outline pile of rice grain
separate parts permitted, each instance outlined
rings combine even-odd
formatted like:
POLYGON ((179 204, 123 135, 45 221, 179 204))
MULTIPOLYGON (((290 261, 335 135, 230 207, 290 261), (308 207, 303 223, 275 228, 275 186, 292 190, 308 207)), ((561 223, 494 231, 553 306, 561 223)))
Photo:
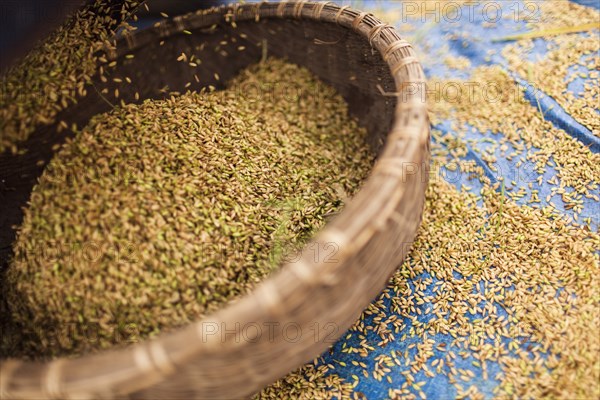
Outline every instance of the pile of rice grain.
POLYGON ((74 139, 67 142, 50 163, 34 189, 14 246, 14 257, 7 273, 6 296, 17 338, 6 345, 11 356, 37 357, 82 353, 148 337, 160 331, 180 326, 219 308, 226 302, 247 292, 275 268, 290 249, 302 245, 354 194, 369 170, 374 157, 364 141, 366 133, 349 117, 344 99, 305 70, 275 58, 244 71, 224 92, 188 93, 163 100, 148 100, 140 105, 132 104, 95 117, 74 139), (244 87, 270 88, 275 83, 284 90, 244 95, 244 87))

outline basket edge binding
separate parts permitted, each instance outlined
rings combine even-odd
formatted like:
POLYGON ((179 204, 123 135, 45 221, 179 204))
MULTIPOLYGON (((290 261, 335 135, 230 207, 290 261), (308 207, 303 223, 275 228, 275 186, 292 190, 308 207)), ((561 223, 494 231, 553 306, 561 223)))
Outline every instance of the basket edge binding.
MULTIPOLYGON (((11 360, 0 362, 0 399, 61 398, 113 398, 155 387, 197 357, 207 357, 228 349, 233 351, 237 347, 215 336, 208 340, 196 340, 207 322, 233 324, 242 319, 284 319, 286 312, 281 306, 285 294, 279 289, 284 281, 300 293, 310 289, 325 288, 336 285, 340 274, 346 273, 345 268, 367 245, 377 249, 376 239, 392 225, 399 233, 401 248, 389 254, 363 259, 379 261, 369 273, 374 277, 364 284, 364 292, 352 301, 352 313, 343 308, 337 314, 345 314, 346 318, 341 318, 344 332, 355 318, 380 290, 409 250, 404 244, 412 242, 420 222, 429 171, 429 125, 424 90, 425 76, 412 47, 398 35, 395 29, 370 14, 329 2, 300 1, 262 2, 224 6, 167 20, 155 28, 164 37, 189 29, 209 26, 216 20, 229 22, 259 20, 263 18, 282 18, 305 19, 336 24, 359 33, 381 54, 391 71, 398 93, 388 94, 398 97, 393 124, 383 152, 363 188, 335 220, 328 224, 313 240, 318 243, 336 242, 340 249, 337 263, 327 264, 305 259, 283 266, 279 273, 263 282, 250 294, 212 315, 178 331, 116 351, 104 352, 72 359, 61 358, 47 363, 39 363, 11 360), (185 351, 176 349, 186 344, 185 351)), ((125 36, 122 40, 128 46, 120 46, 121 52, 142 45, 151 38, 143 32, 125 36)), ((323 342, 304 345, 316 356, 329 345, 323 342)), ((257 390, 266 377, 258 375, 245 390, 257 390)), ((208 393, 216 393, 214 384, 207 381, 208 393)))

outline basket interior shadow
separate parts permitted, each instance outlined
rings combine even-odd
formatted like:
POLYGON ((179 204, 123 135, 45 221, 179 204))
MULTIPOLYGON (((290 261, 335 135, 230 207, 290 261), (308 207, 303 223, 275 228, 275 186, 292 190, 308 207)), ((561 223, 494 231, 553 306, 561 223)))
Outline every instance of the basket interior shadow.
MULTIPOLYGON (((330 344, 324 338, 304 337, 294 343, 280 340, 280 332, 271 337, 240 343, 218 337, 199 340, 202 323, 215 322, 233 332, 237 323, 276 321, 282 326, 291 321, 303 327, 311 323, 335 323, 338 338, 353 323, 363 309, 377 294, 406 254, 420 222, 428 173, 429 129, 426 107, 419 91, 406 92, 407 83, 423 84, 424 76, 412 49, 392 28, 369 14, 332 4, 300 1, 280 4, 262 3, 221 7, 170 19, 152 28, 121 37, 116 53, 108 55, 117 64, 109 69, 111 78, 132 78, 129 85, 97 81, 87 88, 87 95, 60 113, 56 120, 83 127, 92 116, 112 109, 112 104, 140 102, 148 98, 164 98, 167 92, 184 92, 210 86, 220 88, 243 69, 267 56, 276 56, 305 67, 336 89, 348 102, 350 112, 368 132, 369 145, 381 156, 364 188, 339 216, 315 240, 336 240, 341 250, 338 264, 326 267, 303 260, 295 265, 285 266, 279 274, 260 285, 251 296, 205 320, 155 341, 142 343, 123 350, 40 364, 12 361, 3 363, 2 392, 11 396, 108 398, 125 396, 135 398, 237 398, 247 396, 319 354, 330 344), (195 68, 176 60, 181 53, 194 54, 202 62, 195 68), (412 163, 416 168, 407 172, 406 163, 412 163)), ((0 216, 0 262, 7 267, 14 235, 33 186, 54 153, 53 149, 73 133, 67 130, 57 135, 57 125, 42 126, 20 147, 28 150, 20 155, 0 154, 0 188, 2 195, 2 208, 0 216)))

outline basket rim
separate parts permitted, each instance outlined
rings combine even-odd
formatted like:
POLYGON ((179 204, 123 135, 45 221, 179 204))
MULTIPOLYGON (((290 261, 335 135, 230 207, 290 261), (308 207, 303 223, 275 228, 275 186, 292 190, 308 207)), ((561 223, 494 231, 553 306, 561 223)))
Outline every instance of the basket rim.
POLYGON ((377 50, 390 69, 397 92, 381 94, 398 97, 393 123, 384 148, 363 187, 332 222, 327 223, 312 241, 320 243, 336 242, 343 249, 338 256, 339 263, 309 262, 302 259, 281 266, 278 271, 260 283, 251 292, 228 304, 218 311, 179 329, 123 348, 70 358, 63 357, 43 363, 9 359, 0 362, 0 398, 61 398, 100 393, 120 395, 146 389, 160 382, 176 371, 175 364, 201 355, 219 351, 221 344, 216 339, 190 345, 189 339, 197 336, 206 323, 221 323, 259 309, 260 314, 276 319, 286 312, 279 307, 279 287, 281 283, 296 280, 307 287, 334 285, 338 266, 358 253, 395 211, 389 193, 365 193, 364 187, 375 182, 375 176, 393 180, 398 185, 410 178, 403 163, 415 163, 428 174, 428 165, 420 165, 429 156, 423 154, 425 146, 428 153, 429 133, 424 73, 411 45, 399 36, 394 26, 384 23, 369 13, 331 2, 285 1, 277 3, 263 1, 256 3, 230 4, 164 20, 153 27, 132 33, 124 33, 118 41, 117 51, 109 54, 109 61, 146 44, 158 35, 165 38, 190 30, 208 28, 215 19, 227 22, 259 20, 264 18, 307 19, 318 22, 336 24, 359 34, 377 50), (382 203, 385 207, 367 212, 353 213, 362 198, 369 195, 369 202, 382 203), (88 364, 107 365, 99 374, 68 374, 88 364), (338 228, 344 224, 353 226, 349 231, 338 228), (407 83, 421 85, 420 91, 410 87, 407 83), (399 118, 410 110, 412 118, 399 118), (405 146, 400 157, 397 151, 399 145, 405 146), (400 52, 409 52, 407 57, 400 52))

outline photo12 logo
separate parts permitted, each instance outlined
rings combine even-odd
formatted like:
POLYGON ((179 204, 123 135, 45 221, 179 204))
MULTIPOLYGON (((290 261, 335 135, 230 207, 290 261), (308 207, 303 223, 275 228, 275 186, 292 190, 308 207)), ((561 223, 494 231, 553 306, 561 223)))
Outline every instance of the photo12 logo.
POLYGON ((541 13, 539 1, 527 1, 523 2, 511 1, 468 1, 464 2, 448 1, 399 1, 397 6, 401 15, 400 21, 404 23, 419 21, 423 23, 440 23, 442 22, 451 24, 485 22, 490 23, 496 23, 503 19, 510 18, 516 21, 535 22, 539 22, 541 13))
POLYGON ((264 340, 271 342, 282 341, 290 343, 295 343, 303 340, 307 340, 331 344, 335 343, 340 333, 339 326, 333 322, 314 322, 307 325, 302 325, 297 322, 288 322, 284 323, 273 321, 256 322, 228 324, 224 322, 219 322, 203 321, 198 324, 198 333, 202 343, 207 343, 212 341, 216 341, 222 343, 227 342, 240 343, 244 342, 255 343, 264 340))

